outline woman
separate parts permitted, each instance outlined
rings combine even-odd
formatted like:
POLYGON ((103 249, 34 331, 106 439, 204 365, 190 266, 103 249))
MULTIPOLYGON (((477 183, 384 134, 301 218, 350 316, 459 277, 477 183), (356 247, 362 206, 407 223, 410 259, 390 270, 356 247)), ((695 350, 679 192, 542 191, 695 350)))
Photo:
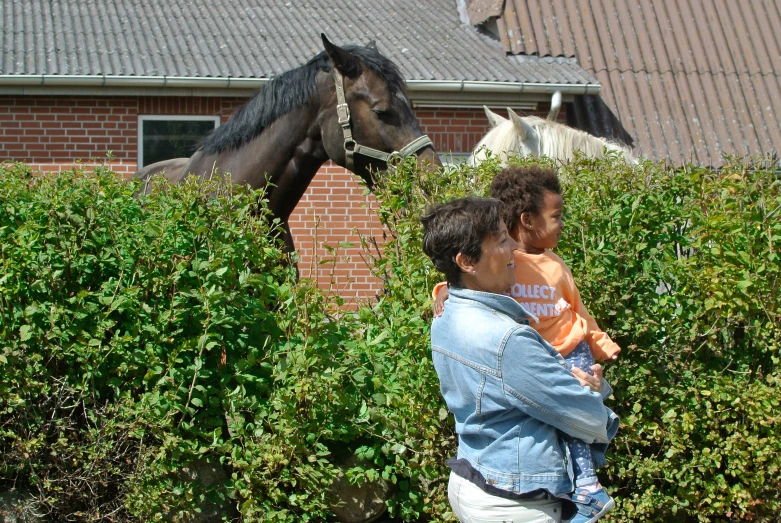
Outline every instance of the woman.
POLYGON ((562 502, 574 488, 572 467, 566 444, 560 440, 557 430, 589 443, 607 443, 617 431, 618 419, 601 403, 601 366, 593 366, 594 377, 578 369, 566 370, 563 358, 529 326, 524 308, 502 292, 516 283, 513 251, 517 247, 501 218, 501 202, 485 198, 464 198, 439 206, 421 220, 424 227, 423 249, 450 285, 450 298, 442 316, 434 319, 431 332, 433 359, 443 396, 455 418, 458 437, 458 457, 447 461, 451 468, 448 499, 461 522, 559 522, 562 518, 562 502))

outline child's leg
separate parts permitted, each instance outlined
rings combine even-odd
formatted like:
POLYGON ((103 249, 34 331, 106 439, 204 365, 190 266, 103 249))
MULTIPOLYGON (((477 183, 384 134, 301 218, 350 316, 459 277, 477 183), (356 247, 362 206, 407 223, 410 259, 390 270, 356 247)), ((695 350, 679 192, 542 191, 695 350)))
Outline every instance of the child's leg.
MULTIPOLYGON (((577 487, 597 483, 598 479, 596 473, 593 463, 590 446, 582 441, 565 434, 563 434, 570 450, 571 455, 574 461, 573 466, 577 487)), ((589 346, 585 341, 581 341, 572 352, 565 357, 565 363, 570 371, 574 366, 592 374, 590 367, 595 363, 589 346)))
POLYGON ((582 487, 598 483, 598 479, 593 465, 593 461, 589 445, 580 440, 564 434, 565 441, 566 441, 573 459, 573 469, 575 476, 575 481, 576 487, 582 487))
MULTIPOLYGON (((573 469, 575 476, 576 488, 571 498, 577 509, 577 514, 571 519, 569 523, 593 523, 615 507, 615 502, 605 491, 599 483, 596 473, 590 445, 582 441, 564 434, 573 460, 573 469)), ((590 369, 594 362, 590 348, 585 341, 581 341, 573 351, 564 358, 569 369, 577 367, 593 375, 590 369)))

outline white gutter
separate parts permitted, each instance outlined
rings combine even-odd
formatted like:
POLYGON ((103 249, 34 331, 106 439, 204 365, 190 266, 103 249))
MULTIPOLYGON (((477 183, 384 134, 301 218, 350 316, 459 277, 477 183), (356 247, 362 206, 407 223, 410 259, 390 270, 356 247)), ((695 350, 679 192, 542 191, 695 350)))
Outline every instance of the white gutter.
MULTIPOLYGON (((271 80, 266 78, 206 77, 152 76, 88 75, 9 75, 0 75, 0 87, 54 87, 129 88, 194 88, 217 89, 256 89, 271 80)), ((422 80, 410 80, 406 82, 411 93, 420 92, 444 92, 511 94, 551 94, 558 91, 564 95, 599 94, 601 90, 600 84, 565 84, 543 83, 422 80)))
POLYGON ((245 89, 250 88, 256 88, 270 80, 257 78, 209 77, 144 76, 96 75, 9 75, 0 75, 0 86, 58 87, 107 87, 158 88, 162 87, 181 88, 214 88, 218 89, 233 88, 245 89))
POLYGON ((470 81, 408 80, 406 83, 411 91, 462 92, 509 94, 551 94, 558 91, 565 95, 579 95, 583 94, 594 95, 599 94, 601 90, 601 84, 567 84, 545 83, 515 82, 492 82, 470 81))

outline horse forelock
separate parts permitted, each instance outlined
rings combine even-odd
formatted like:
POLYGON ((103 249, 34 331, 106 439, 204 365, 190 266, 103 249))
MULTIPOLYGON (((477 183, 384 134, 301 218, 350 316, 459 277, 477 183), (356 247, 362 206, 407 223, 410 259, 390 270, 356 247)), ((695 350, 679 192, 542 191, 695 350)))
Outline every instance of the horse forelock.
POLYGON ((509 154, 532 155, 538 155, 538 141, 535 137, 527 142, 523 140, 516 130, 512 122, 508 120, 491 129, 475 148, 474 160, 479 161, 486 157, 486 149, 499 156, 503 162, 506 162, 509 154))
MULTIPOLYGON (((261 134, 266 127, 286 114, 311 102, 316 94, 316 78, 318 71, 331 71, 332 65, 324 50, 318 54, 302 66, 285 72, 274 78, 267 84, 258 90, 252 99, 238 109, 230 120, 216 129, 199 144, 206 154, 213 154, 240 147, 261 134)), ((342 46, 387 84, 392 94, 400 93, 406 97, 406 84, 397 66, 387 58, 372 48, 350 45, 342 46)))
MULTIPOLYGON (((406 95, 406 84, 402 75, 396 64, 373 48, 353 45, 346 45, 341 47, 360 60, 367 68, 378 76, 383 82, 387 84, 392 95, 400 93, 406 95)), ((324 51, 317 56, 325 55, 324 51)))

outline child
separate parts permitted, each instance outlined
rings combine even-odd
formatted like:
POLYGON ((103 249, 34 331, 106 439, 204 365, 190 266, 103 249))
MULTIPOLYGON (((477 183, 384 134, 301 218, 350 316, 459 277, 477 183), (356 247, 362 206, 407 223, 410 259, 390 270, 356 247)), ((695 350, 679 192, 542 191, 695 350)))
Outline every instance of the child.
MULTIPOLYGON (((554 170, 533 165, 525 167, 509 167, 502 170, 491 183, 490 195, 504 203, 503 218, 511 235, 519 244, 515 254, 517 283, 506 292, 514 298, 533 316, 537 323, 532 325, 564 358, 568 368, 577 367, 590 373, 594 361, 615 361, 621 349, 601 330, 582 304, 571 272, 562 259, 549 250, 557 246, 563 228, 562 219, 563 202, 559 180, 554 170)), ((576 480, 576 489, 572 498, 579 512, 569 523, 590 523, 596 521, 613 508, 616 503, 603 489, 597 478, 590 445, 562 433, 570 449, 576 480)), ((441 315, 448 292, 444 282, 434 288, 435 315, 441 315)))

